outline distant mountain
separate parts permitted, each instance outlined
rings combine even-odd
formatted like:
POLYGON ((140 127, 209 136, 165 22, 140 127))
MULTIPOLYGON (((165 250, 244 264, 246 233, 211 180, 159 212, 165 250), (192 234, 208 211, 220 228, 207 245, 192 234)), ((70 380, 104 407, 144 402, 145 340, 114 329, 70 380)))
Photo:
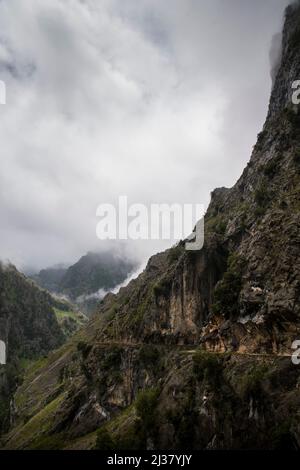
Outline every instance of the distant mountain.
POLYGON ((38 285, 52 292, 58 292, 60 288, 60 284, 67 270, 67 267, 60 265, 44 269, 43 269, 37 274, 33 274, 29 276, 36 281, 38 285))
POLYGON ((84 256, 76 263, 67 270, 60 283, 60 291, 69 296, 71 300, 75 300, 79 297, 93 294, 97 292, 101 289, 106 290, 112 289, 124 281, 136 266, 131 262, 108 253, 100 254, 90 252, 84 256))
POLYGON ((77 304, 85 313, 89 314, 96 308, 97 304, 101 297, 105 292, 113 289, 126 280, 130 273, 136 269, 136 265, 132 262, 110 253, 96 253, 90 252, 80 258, 78 262, 68 268, 61 266, 57 266, 42 270, 37 274, 30 276, 37 284, 53 293, 66 297, 72 302, 77 304))

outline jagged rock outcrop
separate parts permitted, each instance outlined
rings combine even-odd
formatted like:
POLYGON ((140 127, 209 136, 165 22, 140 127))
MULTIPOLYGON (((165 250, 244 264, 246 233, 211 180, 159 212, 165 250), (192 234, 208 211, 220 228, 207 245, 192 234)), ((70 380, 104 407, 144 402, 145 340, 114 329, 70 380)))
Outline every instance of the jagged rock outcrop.
POLYGON ((200 252, 185 252, 183 243, 151 258, 144 272, 116 295, 109 295, 103 300, 98 313, 63 349, 50 356, 40 369, 28 370, 24 383, 16 393, 15 425, 3 443, 8 448, 117 448, 256 448, 300 448, 299 394, 300 372, 287 355, 291 354, 291 345, 300 332, 300 112, 290 101, 292 82, 300 77, 300 6, 287 8, 283 38, 282 59, 273 88, 268 116, 246 169, 234 187, 215 190, 205 218, 205 246, 200 252))

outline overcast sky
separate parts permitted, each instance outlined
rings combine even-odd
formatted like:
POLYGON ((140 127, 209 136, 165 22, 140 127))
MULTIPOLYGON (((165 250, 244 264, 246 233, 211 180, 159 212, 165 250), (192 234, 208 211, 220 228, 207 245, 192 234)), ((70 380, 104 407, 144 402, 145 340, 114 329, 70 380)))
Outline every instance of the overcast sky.
MULTIPOLYGON (((269 54, 273 35, 281 31, 283 12, 289 0, 0 0, 0 80, 5 81, 7 88, 7 105, 0 105, 0 258, 10 260, 19 267, 28 266, 43 267, 61 262, 70 263, 89 250, 104 250, 108 246, 96 238, 96 209, 99 204, 115 202, 119 195, 126 195, 132 203, 208 203, 211 190, 219 186, 232 186, 250 157, 252 147, 265 119, 271 86, 269 54)), ((166 246, 169 242, 129 242, 128 250, 142 258, 166 246)))

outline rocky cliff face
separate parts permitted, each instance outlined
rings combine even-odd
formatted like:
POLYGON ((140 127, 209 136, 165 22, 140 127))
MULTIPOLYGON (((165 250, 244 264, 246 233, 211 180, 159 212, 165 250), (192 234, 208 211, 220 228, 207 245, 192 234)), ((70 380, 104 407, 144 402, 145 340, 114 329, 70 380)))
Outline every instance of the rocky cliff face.
POLYGON ((205 219, 205 247, 200 253, 186 253, 180 246, 151 260, 144 275, 147 287, 147 296, 140 288, 132 287, 133 293, 127 306, 122 305, 122 294, 115 300, 121 304, 110 328, 118 334, 147 340, 160 337, 159 341, 194 342, 202 341, 206 347, 221 350, 234 349, 238 351, 290 352, 291 339, 298 334, 300 307, 299 299, 300 287, 299 233, 300 221, 299 205, 300 173, 300 116, 298 108, 291 103, 292 84, 300 75, 299 8, 290 7, 287 11, 283 37, 282 60, 272 93, 268 117, 246 169, 236 185, 232 189, 221 188, 214 191, 205 219), (137 313, 138 320, 130 330, 123 328, 133 311, 141 312, 141 303, 145 308, 143 314, 137 313))
POLYGON ((291 102, 291 83, 300 77, 300 6, 287 9, 283 36, 282 59, 272 93, 267 120, 246 169, 234 187, 215 189, 205 219, 205 246, 200 252, 185 252, 183 243, 151 258, 145 271, 117 295, 109 295, 103 300, 98 313, 61 351, 50 356, 40 369, 28 371, 26 380, 16 393, 15 426, 4 442, 7 448, 144 448, 300 448, 299 394, 300 372, 287 355, 291 354, 291 344, 300 334, 300 112, 291 102))

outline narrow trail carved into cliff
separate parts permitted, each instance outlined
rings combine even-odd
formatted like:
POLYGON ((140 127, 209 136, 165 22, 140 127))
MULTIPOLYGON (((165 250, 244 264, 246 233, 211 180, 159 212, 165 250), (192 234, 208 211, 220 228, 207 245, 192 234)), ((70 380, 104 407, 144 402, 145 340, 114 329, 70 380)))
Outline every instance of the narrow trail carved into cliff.
MULTIPOLYGON (((128 341, 108 341, 106 342, 98 342, 94 344, 100 347, 110 347, 114 346, 121 347, 140 347, 146 345, 156 346, 160 347, 164 347, 170 349, 178 349, 182 354, 193 355, 200 351, 199 349, 187 349, 187 345, 174 344, 170 345, 163 343, 138 342, 128 341)), ((269 358, 275 358, 280 357, 287 358, 291 358, 293 354, 285 353, 257 353, 234 351, 223 351, 201 350, 209 353, 216 354, 220 355, 229 354, 237 356, 243 356, 269 358)))

